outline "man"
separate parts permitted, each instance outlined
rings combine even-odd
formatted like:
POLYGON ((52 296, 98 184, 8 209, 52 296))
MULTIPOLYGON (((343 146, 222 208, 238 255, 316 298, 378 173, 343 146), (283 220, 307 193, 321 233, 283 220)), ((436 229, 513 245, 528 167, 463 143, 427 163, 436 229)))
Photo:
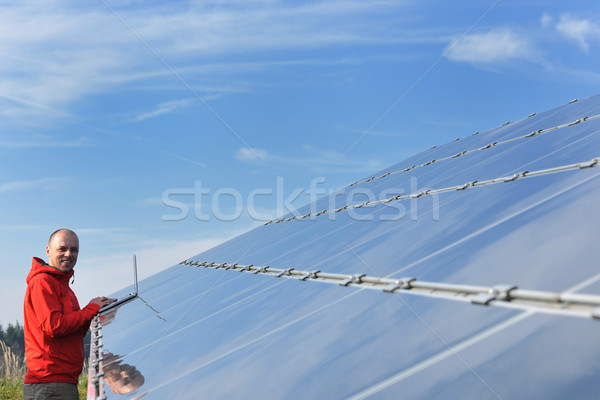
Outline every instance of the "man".
POLYGON ((101 307, 117 300, 104 297, 94 298, 86 307, 80 309, 76 296, 69 286, 69 281, 74 273, 73 268, 76 264, 79 250, 79 239, 73 231, 66 229, 59 229, 51 235, 46 250, 49 264, 34 256, 31 270, 27 277, 27 288, 24 304, 24 323, 26 364, 28 369, 25 377, 23 389, 25 400, 38 400, 45 399, 70 400, 79 399, 77 387, 78 378, 83 368, 84 352, 83 340, 93 318, 101 307))

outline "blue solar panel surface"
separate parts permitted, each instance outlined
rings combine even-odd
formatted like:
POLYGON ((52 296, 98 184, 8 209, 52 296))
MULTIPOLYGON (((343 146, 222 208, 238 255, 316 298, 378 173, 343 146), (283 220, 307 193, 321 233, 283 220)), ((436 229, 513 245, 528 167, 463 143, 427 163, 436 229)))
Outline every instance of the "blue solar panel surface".
MULTIPOLYGON (((345 287, 324 282, 178 264, 141 282, 138 298, 100 317, 101 345, 91 349, 103 355, 101 385, 105 398, 183 399, 216 398, 304 399, 308 398, 499 399, 566 398, 597 399, 600 392, 600 320, 542 312, 533 308, 512 308, 475 305, 469 302, 397 291, 391 294, 354 285, 345 287)), ((600 224, 600 167, 580 168, 373 205, 262 226, 190 259, 199 262, 225 263, 388 278, 413 277, 422 281, 485 286, 512 284, 525 289, 600 295, 600 251, 598 231, 600 224)), ((296 216, 376 200, 444 188, 590 161, 600 156, 600 95, 541 113, 422 152, 375 175, 392 174, 348 187, 297 211, 296 216)))

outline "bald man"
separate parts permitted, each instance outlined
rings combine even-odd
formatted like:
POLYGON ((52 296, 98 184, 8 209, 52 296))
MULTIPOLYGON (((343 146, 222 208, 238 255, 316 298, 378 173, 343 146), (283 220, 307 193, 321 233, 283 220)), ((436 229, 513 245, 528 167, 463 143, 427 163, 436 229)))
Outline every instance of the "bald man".
POLYGON ((27 287, 24 304, 24 318, 25 350, 27 369, 23 389, 25 400, 39 400, 43 399, 72 400, 79 399, 77 387, 78 378, 82 371, 84 359, 84 350, 83 339, 89 328, 92 319, 101 307, 117 300, 104 297, 93 298, 82 310, 74 293, 69 286, 69 281, 73 274, 79 251, 79 240, 75 232, 67 229, 59 229, 51 235, 46 249, 48 263, 38 257, 33 258, 31 269, 27 277, 27 287))

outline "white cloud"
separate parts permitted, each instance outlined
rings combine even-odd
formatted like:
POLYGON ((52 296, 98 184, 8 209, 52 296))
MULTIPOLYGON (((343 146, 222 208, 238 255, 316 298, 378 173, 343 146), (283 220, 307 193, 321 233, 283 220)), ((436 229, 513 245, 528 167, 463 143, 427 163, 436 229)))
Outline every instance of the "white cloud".
POLYGON ((16 139, 0 139, 0 148, 9 148, 13 149, 22 148, 37 148, 60 147, 83 147, 88 141, 83 137, 70 140, 54 135, 40 134, 35 134, 28 137, 20 137, 16 139))
POLYGON ((576 41, 585 52, 589 52, 589 42, 592 40, 600 40, 600 24, 597 23, 589 19, 579 19, 566 14, 561 15, 560 20, 555 27, 557 31, 567 37, 576 41))
POLYGON ((236 159, 242 161, 266 160, 269 156, 269 154, 266 150, 255 148, 249 148, 245 147, 238 150, 235 156, 236 159))
POLYGON ((542 26, 546 28, 551 26, 552 25, 554 20, 552 16, 546 13, 544 13, 541 18, 541 20, 542 26))
MULTIPOLYGON (((28 115, 46 119, 68 115, 72 105, 87 96, 117 89, 122 90, 133 84, 140 88, 151 78, 155 86, 157 77, 166 77, 168 85, 179 85, 170 72, 157 58, 157 54, 176 71, 199 63, 206 65, 207 56, 285 49, 322 47, 339 44, 389 42, 394 40, 392 18, 378 18, 379 24, 370 24, 367 15, 392 15, 392 11, 404 5, 395 1, 385 0, 369 2, 346 0, 313 2, 306 4, 271 2, 238 2, 234 8, 220 1, 198 3, 154 4, 139 2, 113 6, 118 18, 98 3, 88 7, 81 2, 50 0, 6 3, 0 15, 0 54, 1 58, 0 107, 4 116, 18 118, 28 115)), ((149 118, 174 110, 166 105, 138 118, 149 118)), ((202 75, 195 74, 193 79, 201 79, 202 75)))
POLYGON ((158 116, 170 113, 178 109, 182 108, 189 107, 193 100, 194 99, 185 99, 181 100, 178 100, 166 102, 159 104, 154 111, 141 114, 134 118, 134 121, 142 121, 148 119, 154 118, 158 116))
POLYGON ((65 178, 46 178, 42 179, 25 181, 16 181, 4 183, 0 183, 0 193, 4 193, 19 190, 23 190, 33 188, 37 190, 41 187, 56 186, 56 185, 65 181, 65 178))
POLYGON ((322 149, 309 145, 303 145, 303 154, 299 156, 288 155, 270 154, 265 150, 253 148, 241 148, 237 153, 235 158, 240 161, 252 162, 260 161, 261 166, 273 168, 287 168, 294 170, 301 168, 309 170, 315 173, 332 173, 341 172, 345 173, 352 172, 372 172, 384 167, 381 160, 374 159, 366 161, 364 160, 353 160, 343 157, 343 154, 334 151, 322 149))
POLYGON ((445 50, 446 56, 449 60, 460 62, 467 62, 475 64, 481 64, 504 63, 511 60, 518 59, 526 59, 531 56, 533 48, 527 39, 508 29, 496 29, 485 33, 468 35, 461 40, 457 39, 453 40, 445 50))

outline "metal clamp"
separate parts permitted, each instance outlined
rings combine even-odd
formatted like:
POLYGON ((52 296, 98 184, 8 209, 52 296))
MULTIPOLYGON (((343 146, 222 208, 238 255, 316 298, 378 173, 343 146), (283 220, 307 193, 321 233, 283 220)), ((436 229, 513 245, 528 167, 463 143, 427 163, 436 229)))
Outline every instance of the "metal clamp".
POLYGON ((317 271, 307 272, 306 274, 299 278, 299 280, 304 281, 308 280, 309 279, 314 279, 318 278, 317 274, 321 271, 318 270, 317 271))
POLYGON ((358 284, 362 283, 362 278, 366 276, 366 274, 360 274, 362 275, 358 275, 350 276, 346 279, 339 283, 340 286, 344 286, 344 287, 348 286, 353 283, 357 283, 358 284))
POLYGON ((427 189, 412 196, 414 198, 419 198, 430 193, 432 191, 431 189, 427 189))
POLYGON ((598 165, 598 164, 600 160, 597 158, 589 161, 588 162, 580 163, 579 166, 580 169, 590 168, 595 166, 598 165))
POLYGON ((529 134, 525 135, 524 138, 529 138, 537 135, 543 132, 543 131, 541 128, 540 130, 534 131, 529 134))
POLYGON ((572 122, 567 124, 567 126, 573 126, 586 121, 590 118, 588 117, 584 117, 579 119, 578 119, 572 122))
POLYGON ((405 195, 397 195, 383 201, 383 203, 385 203, 386 204, 391 202, 396 201, 403 197, 405 195))
POLYGON ((236 263, 234 264, 229 264, 223 268, 226 270, 235 269, 238 264, 236 263))
POLYGON ((472 297, 471 302, 474 304, 485 305, 489 305, 490 302, 495 300, 508 301, 510 300, 510 292, 518 287, 514 285, 497 285, 489 289, 488 293, 480 293, 472 297))
POLYGON ((474 181, 466 183, 464 185, 456 189, 458 191, 467 189, 467 188, 475 186, 475 184, 479 181, 474 181))
POLYGON ((516 180, 525 176, 530 172, 528 171, 524 171, 519 173, 514 174, 511 178, 505 179, 504 182, 511 182, 516 180))
POLYGON ((291 272, 295 269, 293 268, 288 268, 290 269, 283 270, 275 275, 275 277, 282 277, 284 275, 291 276, 291 272))
POLYGON ((494 143, 491 143, 481 148, 481 150, 484 150, 489 149, 497 145, 497 142, 492 142, 494 143))
POLYGON ((256 267, 255 271, 253 271, 254 274, 265 273, 267 273, 267 268, 270 268, 267 266, 263 267, 256 267))
POLYGON ((383 288, 383 291, 387 293, 392 293, 397 290, 400 289, 405 289, 407 290, 412 288, 412 287, 411 283, 417 280, 414 278, 401 278, 400 280, 394 281, 396 282, 390 284, 383 288))
POLYGON ((105 372, 102 372, 98 374, 94 377, 93 377, 92 381, 93 383, 97 383, 101 380, 99 379, 105 376, 105 372))

